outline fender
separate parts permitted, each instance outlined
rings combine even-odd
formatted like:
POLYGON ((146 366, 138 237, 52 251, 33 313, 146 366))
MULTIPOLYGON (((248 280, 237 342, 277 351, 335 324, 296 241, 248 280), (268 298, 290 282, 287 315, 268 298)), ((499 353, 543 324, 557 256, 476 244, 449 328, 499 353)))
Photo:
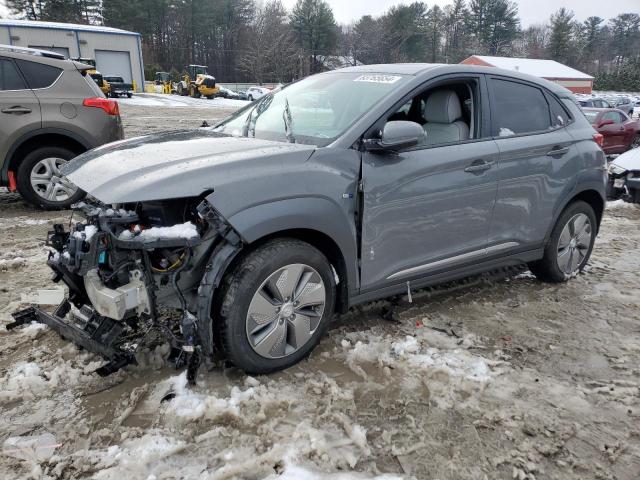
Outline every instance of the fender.
POLYGON ((357 245, 355 223, 339 205, 324 197, 316 196, 283 199, 254 206, 236 213, 227 220, 242 238, 244 242, 249 244, 259 239, 282 231, 303 229, 320 232, 333 240, 340 250, 346 266, 347 283, 350 292, 356 290, 359 286, 357 263, 357 245))
POLYGON ((67 137, 77 142, 87 150, 94 148, 95 146, 85 138, 69 130, 56 128, 41 128, 43 129, 34 130, 27 133, 17 139, 8 151, 0 173, 0 179, 3 183, 8 181, 8 175, 9 165, 14 154, 24 143, 32 138, 42 135, 51 134, 55 134, 67 137))

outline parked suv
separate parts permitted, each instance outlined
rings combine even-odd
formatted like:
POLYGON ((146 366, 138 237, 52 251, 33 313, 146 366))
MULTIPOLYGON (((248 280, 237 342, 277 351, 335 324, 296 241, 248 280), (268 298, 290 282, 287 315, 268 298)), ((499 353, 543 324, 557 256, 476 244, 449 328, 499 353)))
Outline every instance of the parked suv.
POLYGON ((59 224, 48 239, 55 248, 47 263, 68 286, 75 309, 64 302, 53 315, 37 309, 16 313, 16 325, 33 320, 47 323, 61 334, 111 361, 100 371, 106 374, 130 362, 151 328, 158 330, 194 366, 217 351, 246 372, 268 373, 291 366, 312 352, 335 314, 357 304, 504 267, 526 264, 540 280, 563 283, 580 272, 588 262, 603 214, 607 175, 601 136, 594 131, 568 90, 550 82, 511 71, 467 65, 400 64, 356 67, 314 75, 275 92, 241 110, 212 129, 153 135, 101 147, 78 157, 63 169, 68 178, 100 202, 75 206, 87 218, 67 231, 59 224), (182 313, 159 316, 169 308, 182 313))
POLYGON ((99 145, 124 138, 117 102, 106 99, 96 84, 86 72, 94 67, 67 60, 61 54, 31 49, 0 45, 0 186, 8 186, 11 191, 19 191, 27 201, 39 207, 56 209, 67 207, 84 196, 84 192, 67 180, 60 172, 60 168, 75 156, 99 145))

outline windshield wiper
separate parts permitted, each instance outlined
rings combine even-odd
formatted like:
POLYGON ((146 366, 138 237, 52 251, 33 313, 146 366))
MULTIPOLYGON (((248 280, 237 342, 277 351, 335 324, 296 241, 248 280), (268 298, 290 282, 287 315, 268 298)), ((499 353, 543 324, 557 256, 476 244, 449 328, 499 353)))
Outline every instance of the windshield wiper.
POLYGON ((291 143, 296 143, 296 141, 293 132, 293 119, 288 100, 288 98, 285 98, 285 107, 283 113, 283 118, 285 126, 285 133, 287 140, 291 143))

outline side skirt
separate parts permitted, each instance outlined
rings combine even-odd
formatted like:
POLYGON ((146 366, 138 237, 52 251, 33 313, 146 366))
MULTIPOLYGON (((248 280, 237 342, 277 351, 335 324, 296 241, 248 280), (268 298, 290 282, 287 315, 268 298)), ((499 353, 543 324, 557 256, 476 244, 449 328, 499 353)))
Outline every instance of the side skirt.
POLYGON ((409 281, 412 289, 419 289, 439 284, 462 279, 470 276, 501 268, 511 267, 538 260, 543 257, 543 248, 540 248, 472 264, 468 264, 452 269, 420 277, 408 278, 402 282, 353 295, 350 297, 349 304, 350 307, 363 303, 381 299, 400 294, 406 293, 407 289, 407 281, 409 281))

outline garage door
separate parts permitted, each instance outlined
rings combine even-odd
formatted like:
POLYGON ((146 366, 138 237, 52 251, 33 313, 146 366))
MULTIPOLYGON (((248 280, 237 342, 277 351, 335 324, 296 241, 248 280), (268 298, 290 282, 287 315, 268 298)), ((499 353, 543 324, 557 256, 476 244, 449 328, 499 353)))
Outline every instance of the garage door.
POLYGON ((104 76, 119 76, 123 78, 126 83, 132 83, 132 72, 129 52, 127 51, 95 50, 96 69, 104 76))
POLYGON ((29 48, 39 49, 41 50, 45 50, 61 54, 65 56, 65 58, 69 58, 69 49, 65 47, 42 46, 35 45, 29 45, 29 48))

